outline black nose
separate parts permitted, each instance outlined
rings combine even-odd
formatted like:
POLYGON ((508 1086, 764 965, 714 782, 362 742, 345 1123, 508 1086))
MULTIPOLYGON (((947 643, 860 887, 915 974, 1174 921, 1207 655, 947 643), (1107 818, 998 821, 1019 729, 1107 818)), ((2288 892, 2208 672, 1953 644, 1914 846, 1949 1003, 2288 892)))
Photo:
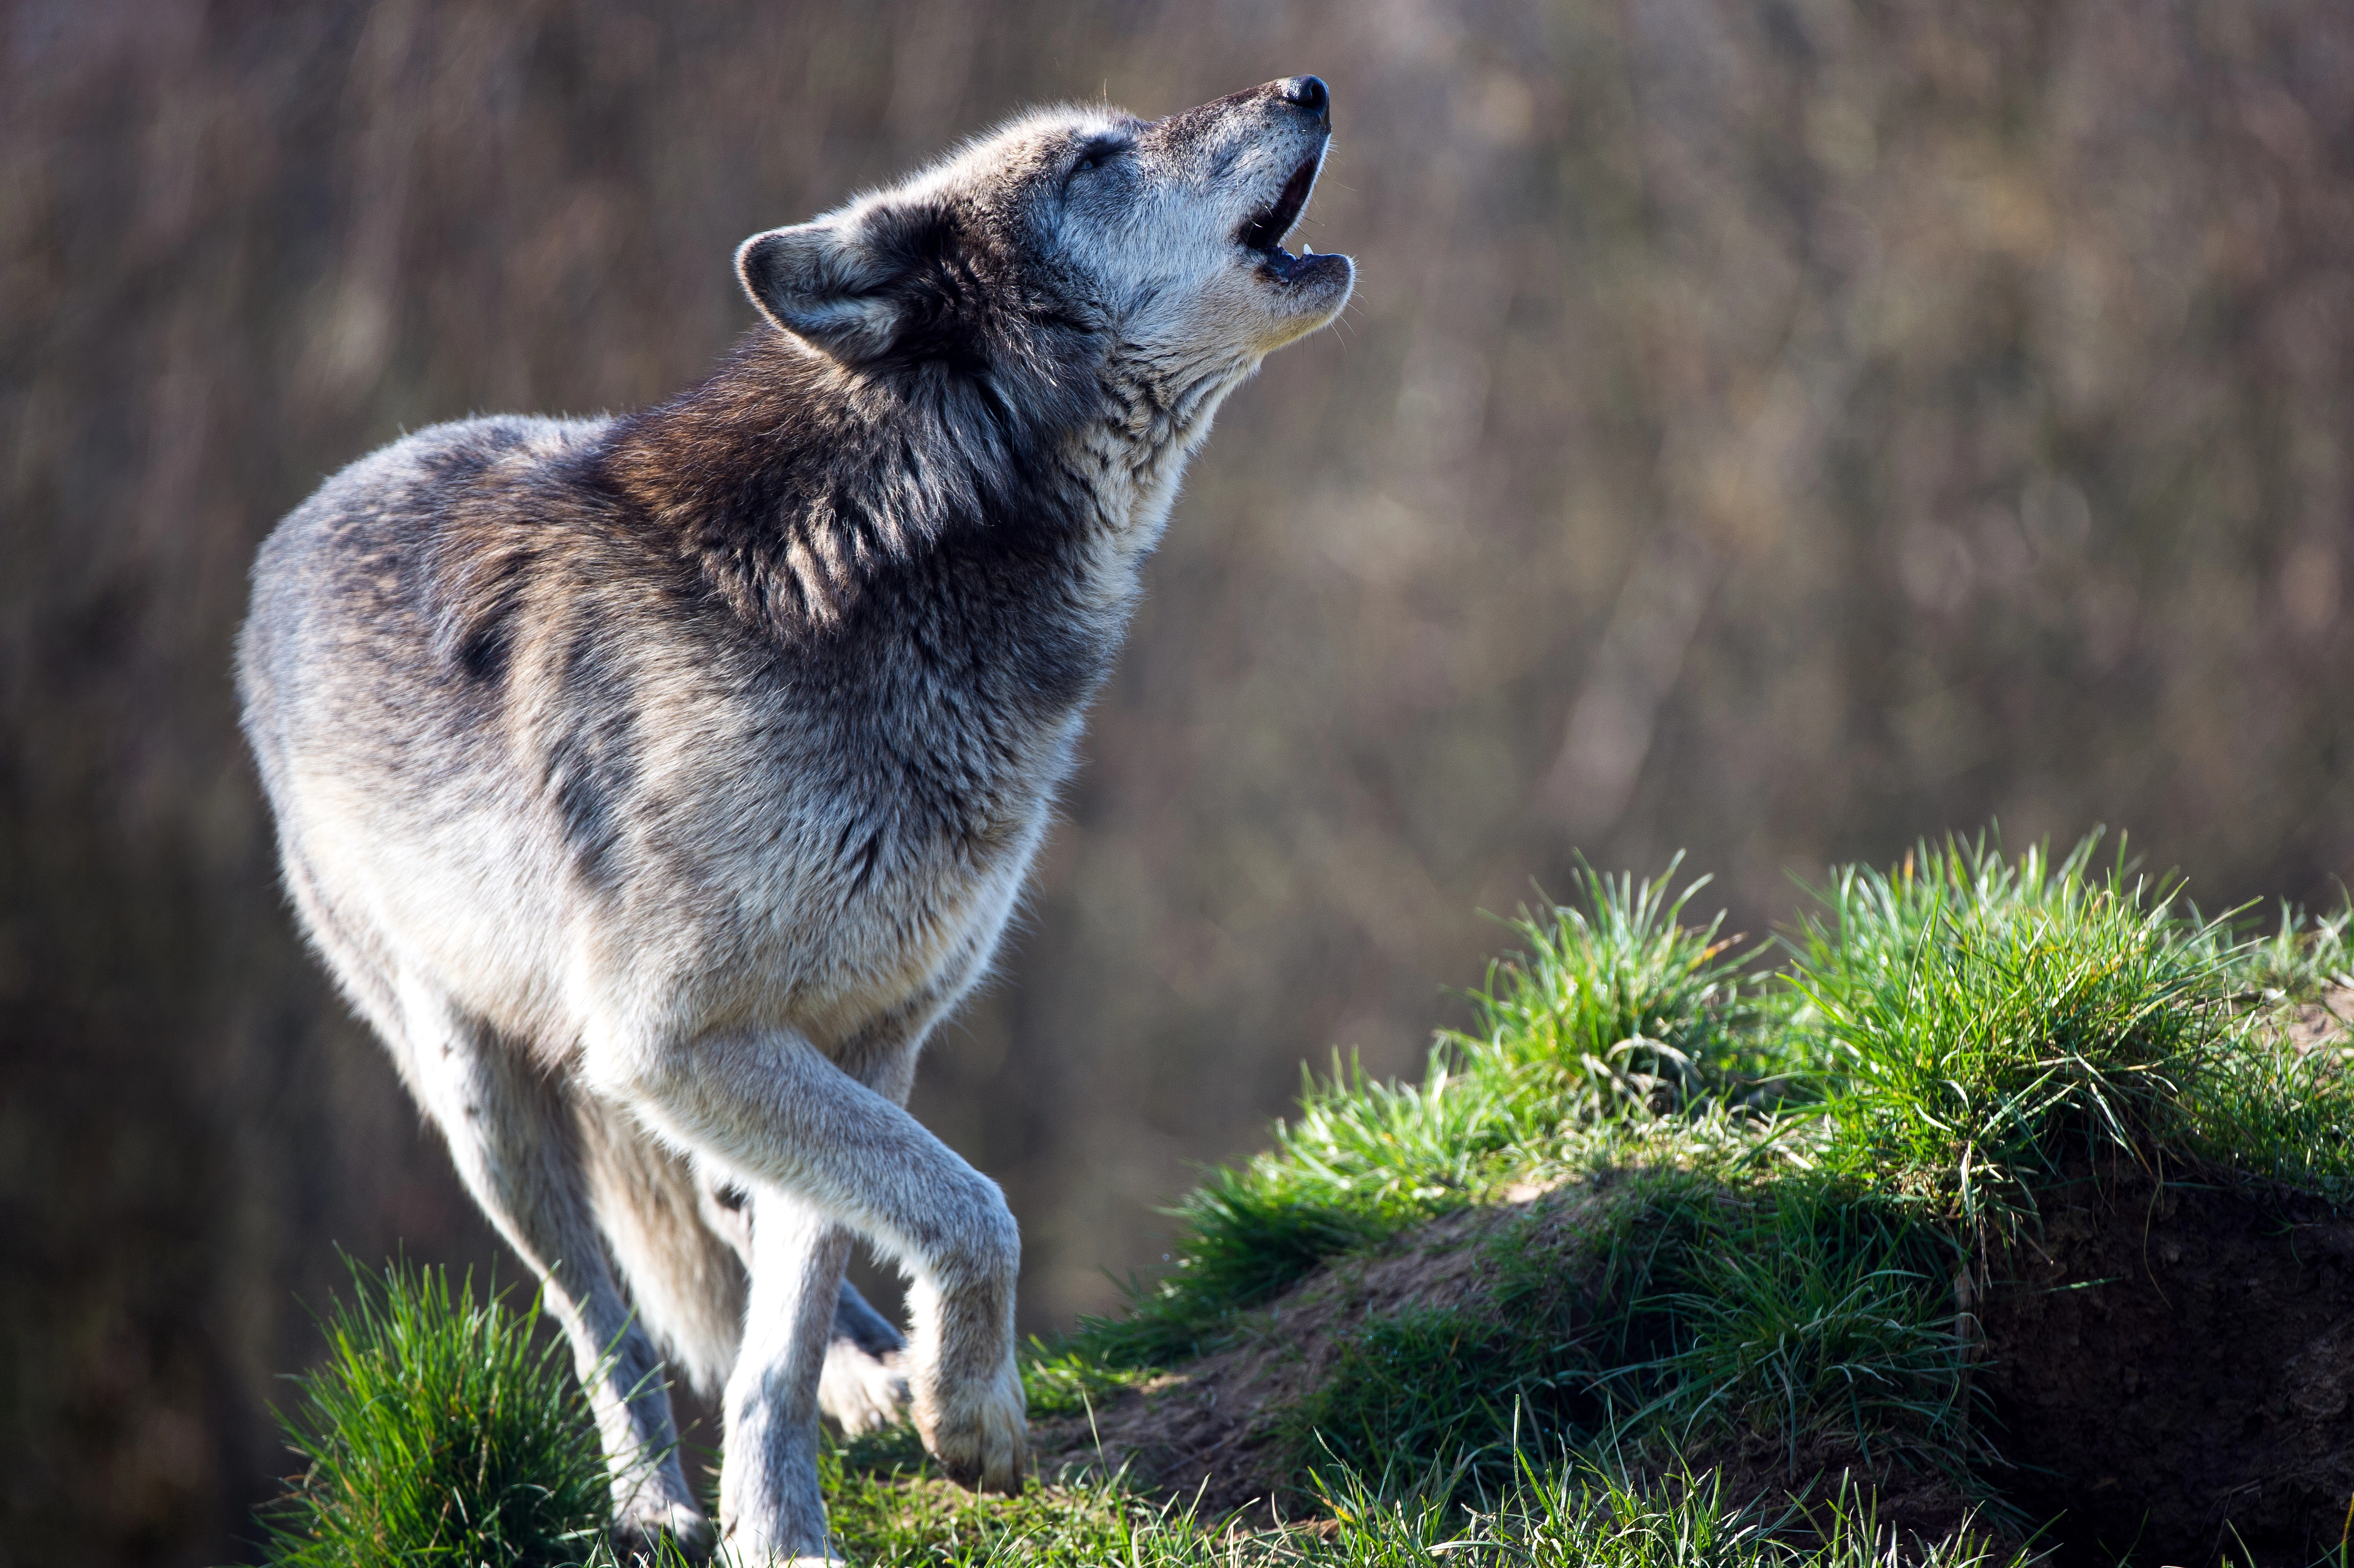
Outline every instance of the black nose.
POLYGON ((1326 84, 1319 77, 1309 75, 1290 79, 1282 85, 1281 94, 1285 101, 1319 118, 1329 116, 1330 96, 1326 84))

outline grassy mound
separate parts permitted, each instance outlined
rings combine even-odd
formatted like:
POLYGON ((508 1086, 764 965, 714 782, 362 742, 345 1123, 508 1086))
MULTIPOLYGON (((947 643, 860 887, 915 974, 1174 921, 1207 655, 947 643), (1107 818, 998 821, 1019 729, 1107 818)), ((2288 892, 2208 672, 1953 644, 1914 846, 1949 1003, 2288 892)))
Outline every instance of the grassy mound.
MULTIPOLYGON (((1312 1083, 1267 1155, 1217 1173, 1182 1206, 1175 1267, 1116 1319, 1086 1324, 1033 1372, 1038 1406, 1088 1409, 1046 1430, 1066 1464, 1119 1465, 1171 1491, 1307 1503, 1331 1477, 1447 1473, 1458 1500, 1501 1495, 1529 1453, 1579 1457, 1639 1478, 1712 1465, 1747 1499, 1819 1499, 1845 1475, 1866 1477, 1896 1518, 1934 1531, 1972 1510, 2024 1534, 2062 1505, 2100 1522, 2106 1562, 2144 1536, 2185 1561, 2254 1505, 2219 1497, 2271 1488, 2266 1540, 2290 1553, 2335 1543, 2354 1466, 2309 1462, 2335 1443, 2338 1411, 2264 1435, 2220 1406, 2203 1432, 2176 1411, 2177 1463, 2207 1471, 2206 1485, 2175 1485, 2158 1463, 2104 1515, 2050 1478, 2084 1457, 2005 1426, 2020 1405, 2019 1357, 2078 1355, 2089 1340, 2033 1342, 2050 1288, 2089 1289, 2102 1312, 2128 1295, 2064 1255, 2071 1238, 2109 1235, 2120 1205, 2187 1191, 2227 1192, 2239 1218, 2194 1223, 2272 1230, 2270 1262, 2187 1241, 2314 1303, 2331 1293, 2306 1258, 2350 1192, 2348 918, 2285 911, 2264 935, 2200 914, 2090 839, 2067 854, 2006 857, 1984 840, 1919 846, 1899 868, 1839 870, 1782 937, 1740 963, 1710 924, 1684 918, 1700 885, 1587 875, 1578 903, 1522 916, 1522 955, 1497 966, 1474 1001, 1479 1027, 1439 1041, 1421 1084, 1370 1084, 1342 1070, 1312 1083), (2244 1474, 2200 1449, 2245 1444, 2244 1474)), ((2222 1303, 2195 1342, 2137 1340, 2150 1385, 2192 1377, 2218 1342, 2285 1362, 2319 1340, 2296 1308, 2269 1328, 2222 1303)), ((2086 1420, 2117 1425, 2119 1388, 2084 1383, 2086 1420)), ((2069 1430, 2051 1398, 2037 1399, 2035 1423, 2069 1430)))
MULTIPOLYGON (((976 1499, 932 1479, 910 1437, 868 1439, 832 1455, 828 1487, 855 1561, 891 1563, 2009 1562, 2031 1551, 2070 1560, 2314 1562, 2340 1546, 2339 1518, 2354 1488, 2354 1342, 2336 1344, 2345 1289, 2354 1288, 2354 1009, 2349 915, 2208 917, 2093 840, 2009 858, 1986 841, 1921 844, 1899 867, 1844 868, 1778 938, 1743 952, 1688 913, 1705 883, 1586 874, 1576 897, 1514 922, 1521 947, 1472 997, 1477 1027, 1437 1043, 1419 1083, 1374 1082, 1336 1061, 1271 1149, 1212 1176, 1177 1209, 1173 1267, 1132 1289, 1127 1310, 1038 1346, 1025 1365, 1046 1481, 1011 1501, 976 1499)), ((319 1421, 296 1426, 318 1478, 358 1409, 318 1399, 319 1421)), ((412 1560, 576 1563, 596 1533, 588 1513, 537 1555, 417 1555, 412 1560)))

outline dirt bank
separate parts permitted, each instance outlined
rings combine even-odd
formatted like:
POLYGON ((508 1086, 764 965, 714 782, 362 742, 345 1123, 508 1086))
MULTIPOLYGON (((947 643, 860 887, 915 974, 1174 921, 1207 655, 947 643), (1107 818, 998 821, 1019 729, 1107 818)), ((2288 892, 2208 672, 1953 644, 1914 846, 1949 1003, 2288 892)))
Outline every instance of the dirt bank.
POLYGON ((2354 1487, 2354 1224, 2307 1195, 2155 1182, 2138 1171, 2126 1179, 2083 1180, 2047 1203, 2042 1238, 2011 1258, 2012 1282, 1990 1291, 1984 1314, 1989 1362, 1982 1372, 2001 1428, 1998 1443, 2019 1469, 2001 1478, 2008 1494, 2036 1516, 2054 1516, 2063 1566, 2133 1561, 2194 1565, 2233 1560, 2302 1568, 2338 1545, 2354 1487))

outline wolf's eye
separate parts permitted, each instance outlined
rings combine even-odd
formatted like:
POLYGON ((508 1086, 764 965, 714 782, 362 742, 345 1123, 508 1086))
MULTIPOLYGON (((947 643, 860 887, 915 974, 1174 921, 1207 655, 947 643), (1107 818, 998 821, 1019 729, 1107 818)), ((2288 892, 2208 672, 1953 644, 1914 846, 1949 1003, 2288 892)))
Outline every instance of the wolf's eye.
POLYGON ((1073 178, 1085 172, 1099 168, 1115 160, 1126 148, 1124 143, 1112 141, 1100 141, 1088 143, 1079 151, 1066 173, 1064 183, 1066 189, 1073 178))

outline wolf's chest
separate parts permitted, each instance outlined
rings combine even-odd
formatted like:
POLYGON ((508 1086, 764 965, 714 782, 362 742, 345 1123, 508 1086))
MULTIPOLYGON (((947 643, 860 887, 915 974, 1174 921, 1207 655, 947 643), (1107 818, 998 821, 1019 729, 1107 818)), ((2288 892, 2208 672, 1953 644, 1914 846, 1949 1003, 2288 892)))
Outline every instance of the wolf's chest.
POLYGON ((737 981, 762 1000, 753 1005, 830 1052, 899 1017, 928 1015, 954 1002, 986 969, 1020 897, 1045 818, 1043 800, 1028 819, 983 852, 961 851, 938 839, 879 847, 872 872, 844 877, 837 864, 827 876, 781 877, 758 895, 768 906, 754 923, 759 935, 744 948, 737 981))

